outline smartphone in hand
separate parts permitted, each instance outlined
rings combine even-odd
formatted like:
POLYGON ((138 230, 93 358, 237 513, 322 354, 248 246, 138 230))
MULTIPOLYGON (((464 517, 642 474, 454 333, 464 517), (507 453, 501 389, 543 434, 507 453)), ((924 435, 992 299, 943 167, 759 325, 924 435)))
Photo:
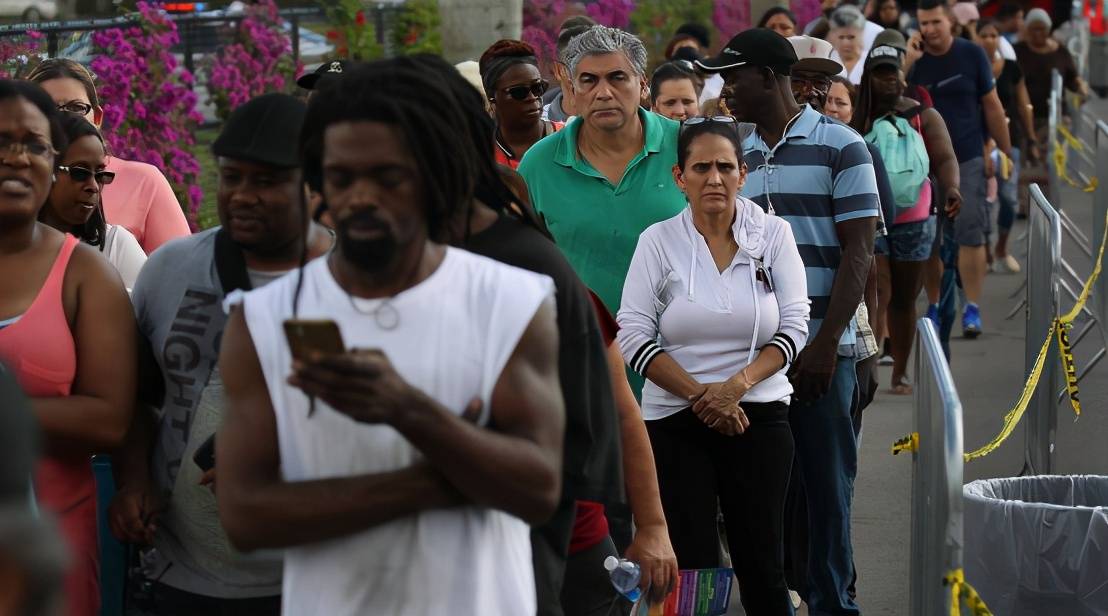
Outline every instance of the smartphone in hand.
POLYGON ((293 358, 302 361, 307 360, 312 353, 327 354, 340 354, 345 352, 345 346, 338 325, 334 321, 326 319, 317 320, 295 319, 290 319, 283 322, 284 329, 291 353, 293 358))

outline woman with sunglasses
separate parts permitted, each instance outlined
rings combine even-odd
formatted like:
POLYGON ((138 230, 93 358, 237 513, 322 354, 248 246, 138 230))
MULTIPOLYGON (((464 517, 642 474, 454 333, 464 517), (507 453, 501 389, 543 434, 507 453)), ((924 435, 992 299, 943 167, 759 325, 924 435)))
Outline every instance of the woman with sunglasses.
POLYGON ((542 97, 548 87, 548 82, 541 77, 535 50, 529 44, 516 40, 501 40, 489 47, 482 55, 479 61, 479 67, 486 95, 492 106, 497 125, 494 135, 494 151, 498 163, 516 169, 527 150, 541 139, 561 129, 564 124, 542 119, 542 97))
POLYGON ((793 438, 788 422, 788 404, 793 391, 785 369, 806 343, 809 305, 805 271, 790 226, 783 219, 765 214, 757 204, 738 195, 746 177, 739 126, 730 116, 686 120, 678 137, 678 161, 673 170, 674 181, 687 195, 688 207, 677 216, 648 227, 640 237, 623 290, 617 339, 627 364, 648 379, 642 393, 642 409, 655 459, 663 508, 679 566, 683 569, 720 567, 716 514, 722 510, 733 565, 746 614, 783 615, 794 613, 783 573, 783 511, 793 452, 793 438))
MULTIPOLYGON (((105 187, 106 214, 109 219, 129 230, 148 254, 169 240, 191 234, 191 230, 172 188, 159 169, 146 163, 126 160, 113 156, 107 160, 107 170, 116 173, 116 180, 105 187)), ((104 116, 93 75, 82 65, 72 60, 63 58, 52 58, 43 61, 27 76, 28 80, 39 84, 54 100, 60 111, 81 116, 99 129, 104 116)))
POLYGON ((39 220, 60 231, 74 235, 82 241, 99 249, 119 273, 127 290, 132 288, 146 259, 146 255, 132 234, 121 226, 106 224, 102 199, 103 188, 115 179, 115 173, 106 170, 106 156, 104 142, 98 130, 83 118, 74 114, 62 114, 60 121, 68 146, 57 156, 56 179, 46 203, 39 214, 39 220))
POLYGON ((649 96, 650 94, 651 111, 680 122, 700 115, 699 99, 703 88, 703 81, 695 72, 694 64, 686 60, 674 60, 663 64, 656 69, 651 78, 649 96))
POLYGON ((28 397, 45 444, 32 483, 38 507, 56 517, 70 557, 65 581, 66 615, 92 616, 99 612, 99 556, 97 536, 96 487, 89 456, 114 449, 122 442, 131 418, 136 384, 136 326, 130 302, 119 277, 95 249, 38 221, 38 214, 50 195, 57 163, 56 152, 66 147, 55 103, 39 86, 29 82, 0 80, 0 361, 8 366, 28 397))

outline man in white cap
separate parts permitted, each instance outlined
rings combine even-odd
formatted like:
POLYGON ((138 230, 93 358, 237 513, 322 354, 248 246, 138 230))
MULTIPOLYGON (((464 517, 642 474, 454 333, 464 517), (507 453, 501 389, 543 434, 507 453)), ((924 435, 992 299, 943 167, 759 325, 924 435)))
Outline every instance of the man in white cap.
MULTIPOLYGON (((794 96, 798 105, 807 104, 824 114, 833 76, 842 74, 843 66, 832 58, 833 46, 827 41, 808 36, 793 36, 788 38, 798 56, 798 62, 793 66, 791 83, 794 96)), ((857 376, 856 393, 852 401, 851 414, 857 437, 861 426, 861 412, 871 400, 877 385, 874 375, 876 366, 878 345, 870 324, 876 321, 877 304, 875 271, 871 270, 864 301, 860 303, 853 322, 858 334, 855 346, 856 372, 857 376)), ((805 565, 807 546, 806 513, 803 509, 804 488, 794 481, 790 488, 786 508, 786 549, 790 587, 802 589, 806 588, 805 565)), ((885 219, 894 214, 895 203, 885 166, 876 147, 866 142, 867 148, 872 157, 882 215, 877 224, 877 237, 886 236, 885 219)), ((875 254, 888 254, 882 242, 875 242, 875 254)), ((852 580, 850 587, 852 593, 854 584, 852 580)))

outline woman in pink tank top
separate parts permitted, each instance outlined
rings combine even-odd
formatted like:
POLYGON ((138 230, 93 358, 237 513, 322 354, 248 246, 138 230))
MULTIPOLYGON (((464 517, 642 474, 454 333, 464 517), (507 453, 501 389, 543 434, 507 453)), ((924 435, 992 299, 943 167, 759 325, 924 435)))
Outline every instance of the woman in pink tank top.
POLYGON ((31 401, 33 413, 43 436, 43 452, 33 478, 39 509, 56 517, 71 558, 65 582, 66 613, 72 616, 97 615, 100 605, 95 483, 89 461, 92 454, 111 450, 123 440, 133 410, 136 375, 136 326, 127 294, 116 272, 94 249, 37 221, 37 216, 49 193, 55 170, 55 152, 64 145, 55 104, 39 86, 26 82, 0 80, 0 360, 10 369, 31 401))

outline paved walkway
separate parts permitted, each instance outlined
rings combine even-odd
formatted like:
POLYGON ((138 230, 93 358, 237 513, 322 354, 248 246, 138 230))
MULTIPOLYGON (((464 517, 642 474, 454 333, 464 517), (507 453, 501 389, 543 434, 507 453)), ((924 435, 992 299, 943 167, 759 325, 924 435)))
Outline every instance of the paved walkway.
MULTIPOLYGON (((903 616, 908 610, 908 557, 910 538, 910 458, 890 455, 892 441, 912 431, 913 398, 889 394, 890 368, 881 368, 879 396, 865 413, 853 519, 855 555, 859 574, 859 602, 865 615, 903 616)), ((1000 430, 1002 419, 1018 397, 1024 384, 1024 313, 1005 321, 1004 316, 1017 301, 1008 297, 1019 288, 1024 275, 989 274, 982 304, 985 334, 974 341, 957 337, 952 340, 952 373, 963 404, 965 447, 970 451, 989 441, 1000 430)), ((1079 386, 1084 415, 1075 423, 1068 403, 1060 408, 1057 438, 1056 472, 1108 474, 1108 376, 1108 360, 1103 361, 1079 386)), ((1024 432, 1021 425, 1001 448, 984 458, 966 464, 964 480, 1018 475, 1023 467, 1024 432)), ((1091 195, 1066 186, 1062 191, 1061 206, 1089 236, 1092 226, 1091 195)), ((1064 237, 1063 255, 1083 277, 1092 271, 1091 261, 1064 237)), ((1093 332, 1075 350, 1079 369, 1085 365, 1101 339, 1093 332)), ((1013 254, 1024 264, 1026 244, 1015 241, 1026 227, 1026 221, 1018 221, 1013 232, 1013 254)), ((1108 117, 1108 101, 1098 100, 1088 105, 1100 118, 1108 117)), ((744 614, 737 604, 728 614, 744 614)), ((1073 304, 1063 296, 1063 307, 1067 310, 1073 304)), ((960 334, 960 318, 954 334, 960 334)), ((1034 343, 1042 344, 1042 333, 1034 343)))

